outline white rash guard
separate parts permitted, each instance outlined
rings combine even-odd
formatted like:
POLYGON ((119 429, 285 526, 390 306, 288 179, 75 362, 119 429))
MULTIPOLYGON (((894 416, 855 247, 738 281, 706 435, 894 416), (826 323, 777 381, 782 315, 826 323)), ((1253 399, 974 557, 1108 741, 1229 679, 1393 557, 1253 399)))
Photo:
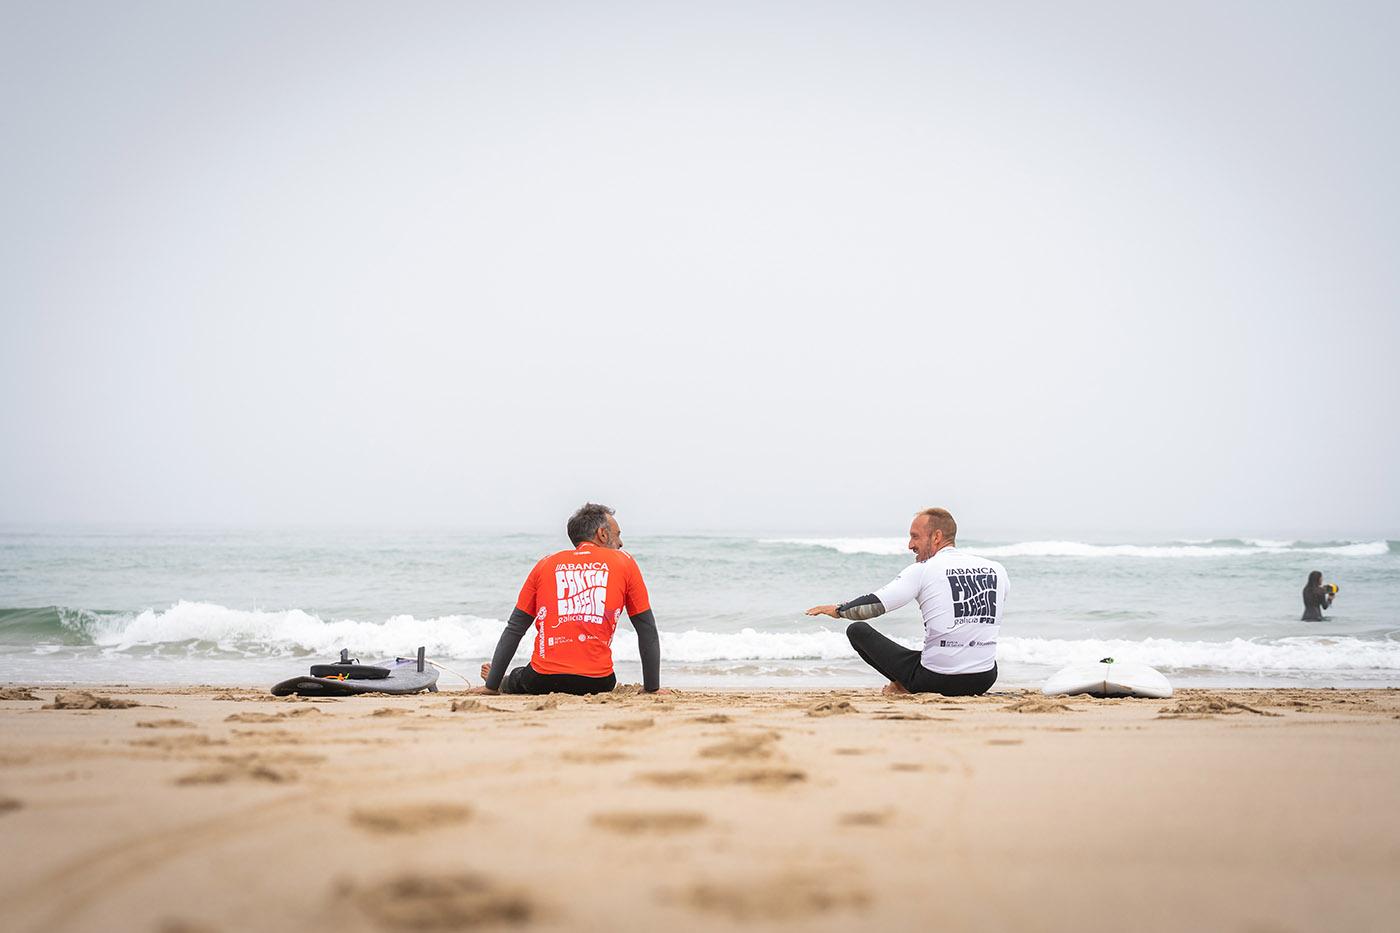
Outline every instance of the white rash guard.
POLYGON ((886 611, 892 611, 917 598, 925 626, 925 640, 921 658, 922 666, 937 673, 954 674, 984 672, 993 668, 1002 613, 1009 588, 1009 579, 1004 567, 995 561, 960 552, 951 546, 942 549, 927 561, 911 564, 892 581, 874 592, 886 611))

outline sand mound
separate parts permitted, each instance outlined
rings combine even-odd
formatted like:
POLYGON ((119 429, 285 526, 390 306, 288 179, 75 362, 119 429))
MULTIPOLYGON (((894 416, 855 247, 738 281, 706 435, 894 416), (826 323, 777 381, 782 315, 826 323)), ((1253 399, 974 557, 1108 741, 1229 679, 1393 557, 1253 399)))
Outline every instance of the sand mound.
POLYGON ((24 688, 0 688, 0 701, 38 701, 42 699, 24 688))
POLYGON ((504 711, 486 704, 481 701, 475 699, 453 700, 450 708, 452 712, 502 712, 504 711))

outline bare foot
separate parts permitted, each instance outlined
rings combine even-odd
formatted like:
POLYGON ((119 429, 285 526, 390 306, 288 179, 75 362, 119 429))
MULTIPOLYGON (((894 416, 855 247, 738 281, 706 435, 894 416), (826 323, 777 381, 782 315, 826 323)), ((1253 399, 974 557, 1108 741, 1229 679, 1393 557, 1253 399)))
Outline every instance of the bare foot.
POLYGON ((887 695, 910 695, 910 691, 905 688, 898 682, 890 681, 882 690, 882 694, 887 695))

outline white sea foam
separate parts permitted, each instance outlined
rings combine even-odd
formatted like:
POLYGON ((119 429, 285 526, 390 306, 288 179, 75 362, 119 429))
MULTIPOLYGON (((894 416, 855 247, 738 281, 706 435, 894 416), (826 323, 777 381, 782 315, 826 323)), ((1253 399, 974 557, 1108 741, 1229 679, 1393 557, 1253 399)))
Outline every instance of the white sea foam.
MULTIPOLYGON (((406 654, 423 644, 432 658, 478 659, 489 657, 503 628, 502 621, 459 614, 419 620, 409 615, 394 616, 381 623, 350 620, 327 621, 301 610, 245 611, 202 602, 180 602, 163 611, 148 610, 132 617, 105 619, 88 633, 98 646, 113 652, 182 646, 187 653, 231 653, 254 657, 334 656, 342 647, 364 660, 406 654)), ((1003 636, 998 649, 1000 663, 1057 666, 1108 656, 1137 661, 1168 670, 1210 670, 1235 673, 1358 671, 1400 671, 1400 641, 1342 637, 1298 636, 1264 640, 1184 641, 1169 639, 1055 639, 1003 636)), ((794 632, 763 632, 749 627, 729 634, 696 630, 662 632, 662 655, 667 662, 685 664, 745 661, 845 661, 854 656, 843 632, 835 627, 794 632)), ((618 661, 637 661, 636 642, 625 624, 618 632, 613 648, 618 661)), ((529 653, 530 637, 522 641, 521 654, 529 653)), ((899 639, 907 647, 918 648, 918 641, 899 639)))
MULTIPOLYGON (((103 619, 87 632, 97 646, 113 651, 180 645, 195 653, 211 651, 260 657, 327 656, 346 648, 360 658, 396 656, 425 645, 429 656, 447 658, 485 658, 491 655, 503 628, 503 621, 459 614, 419 620, 410 615, 394 616, 381 623, 349 620, 327 621, 301 610, 265 611, 232 609, 211 603, 182 601, 163 611, 147 610, 133 617, 103 619)), ((842 631, 826 630, 789 633, 762 632, 747 627, 733 634, 692 631, 662 632, 664 658, 677 662, 764 660, 837 659, 850 656, 850 646, 842 631)), ((624 623, 615 639, 614 650, 619 660, 638 660, 635 640, 624 623)), ((522 641, 521 653, 530 650, 532 631, 522 641)))
POLYGON ((182 601, 165 610, 146 610, 132 617, 113 617, 89 625, 87 633, 97 646, 118 651, 147 646, 189 643, 215 646, 219 651, 259 656, 332 655, 344 647, 361 657, 390 657, 426 646, 430 656, 477 657, 489 654, 502 629, 502 621, 458 614, 420 620, 408 615, 395 616, 382 623, 350 620, 328 621, 298 609, 276 611, 240 610, 204 602, 182 601))
MULTIPOLYGON (((1009 557, 1138 558, 1210 558, 1275 554, 1310 554, 1339 557, 1383 556, 1389 554, 1389 544, 1385 540, 1316 546, 1295 546, 1295 542, 1247 539, 1234 544, 1182 543, 1168 545, 1094 544, 1071 541, 1037 541, 998 545, 969 545, 961 549, 970 553, 993 558, 1009 557)), ((830 549, 845 554, 901 555, 908 553, 906 540, 897 538, 794 538, 790 539, 768 539, 765 543, 806 546, 830 549)))

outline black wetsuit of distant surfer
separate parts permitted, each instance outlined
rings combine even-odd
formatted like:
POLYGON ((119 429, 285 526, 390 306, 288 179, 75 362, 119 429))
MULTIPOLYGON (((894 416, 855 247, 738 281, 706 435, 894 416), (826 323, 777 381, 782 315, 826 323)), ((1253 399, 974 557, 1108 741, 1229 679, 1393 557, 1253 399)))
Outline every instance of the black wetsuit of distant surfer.
POLYGON ((1305 610, 1302 616, 1301 621, 1325 621, 1322 610, 1330 607, 1333 600, 1333 594, 1321 583, 1321 576, 1320 572, 1314 572, 1302 592, 1305 610))

